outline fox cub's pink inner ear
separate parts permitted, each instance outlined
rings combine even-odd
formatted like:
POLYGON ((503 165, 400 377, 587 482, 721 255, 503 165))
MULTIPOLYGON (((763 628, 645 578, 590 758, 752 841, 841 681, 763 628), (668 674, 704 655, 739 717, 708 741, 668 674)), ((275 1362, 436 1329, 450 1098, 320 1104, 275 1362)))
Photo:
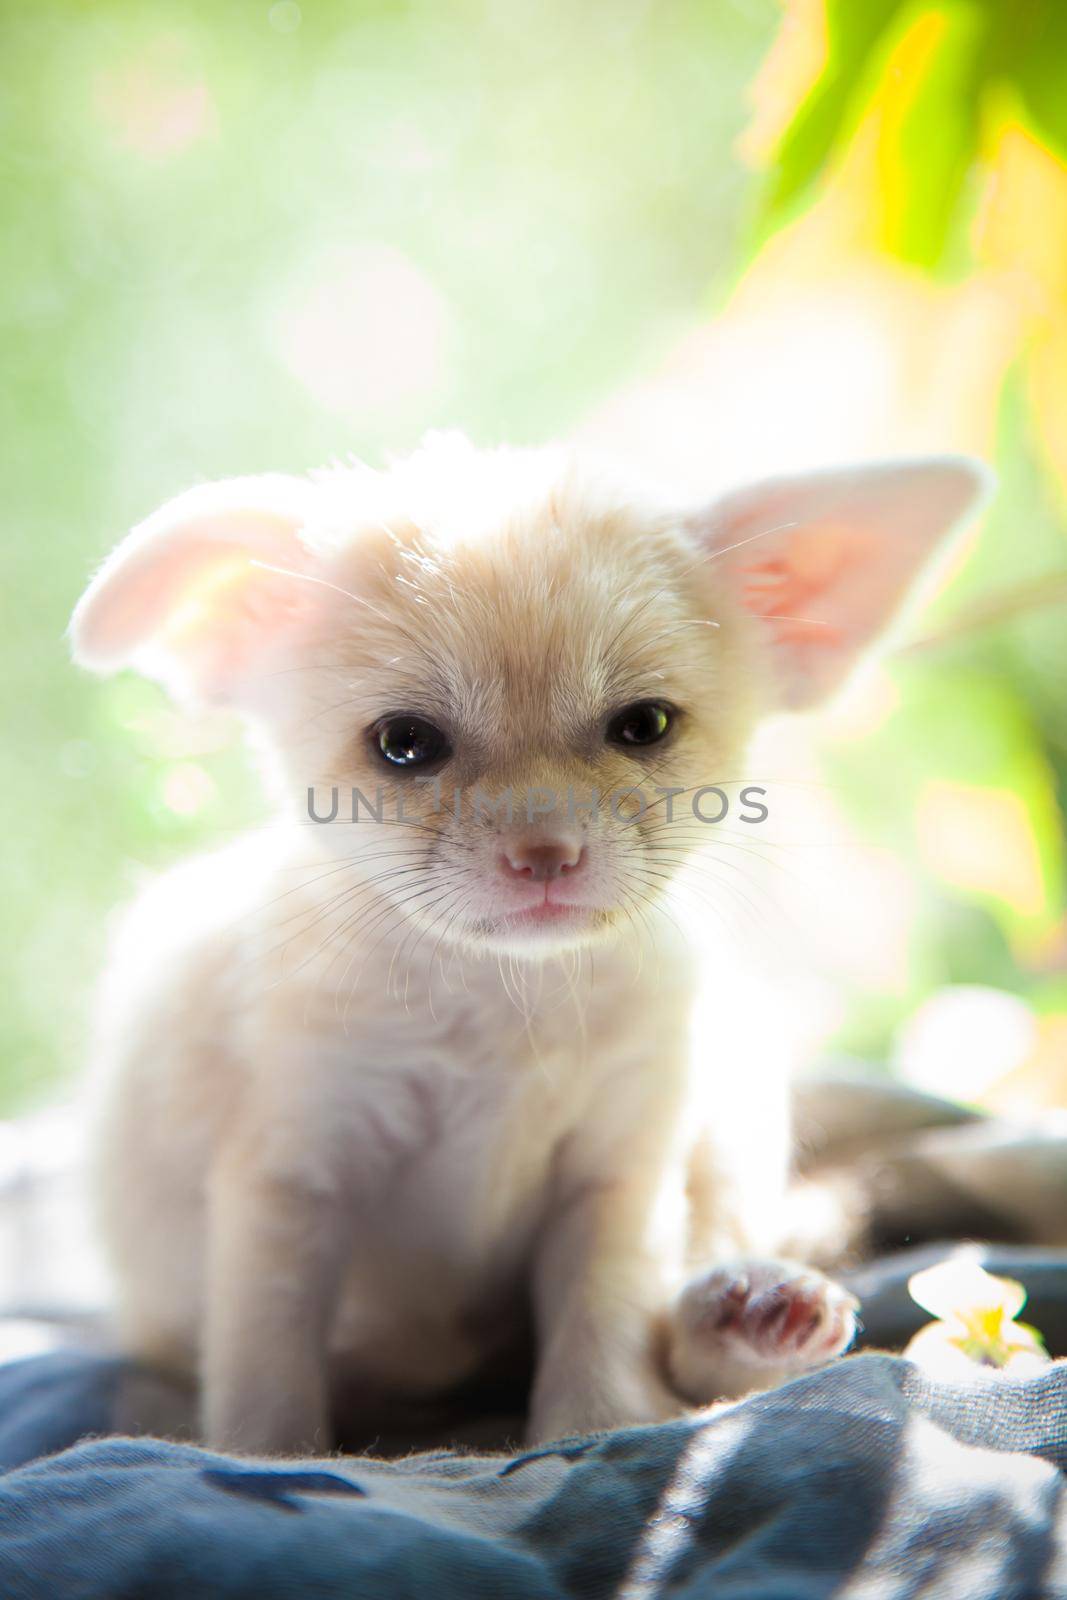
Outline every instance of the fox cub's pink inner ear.
POLYGON ((240 702, 255 679, 257 665, 277 642, 286 626, 304 616, 314 602, 315 588, 298 575, 312 573, 313 557, 300 536, 311 506, 313 484, 280 474, 202 485, 167 503, 131 532, 107 560, 76 607, 70 626, 73 655, 79 663, 102 674, 131 666, 159 680, 180 696, 210 702, 240 702))
POLYGON ((773 480, 730 493, 710 509, 691 518, 691 524, 747 610, 760 620, 783 706, 798 709, 819 703, 839 687, 863 651, 887 629, 942 538, 990 492, 991 474, 980 462, 964 457, 937 457, 852 467, 773 480))

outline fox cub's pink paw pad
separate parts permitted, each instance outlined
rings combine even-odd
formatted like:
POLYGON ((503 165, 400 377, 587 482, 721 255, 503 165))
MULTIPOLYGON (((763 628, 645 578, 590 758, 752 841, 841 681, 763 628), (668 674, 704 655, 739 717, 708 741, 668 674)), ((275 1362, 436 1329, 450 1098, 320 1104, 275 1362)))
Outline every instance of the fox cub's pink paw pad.
MULTIPOLYGON (((746 1261, 715 1269, 690 1283, 679 1299, 675 1316, 674 1362, 685 1389, 714 1390, 717 1371, 725 1381, 720 1393, 734 1388, 723 1367, 748 1369, 754 1382, 758 1381, 758 1369, 771 1369, 784 1376, 812 1367, 846 1350, 856 1333, 856 1299, 820 1273, 777 1261, 746 1261)), ((715 1398, 713 1391, 700 1398, 715 1398)))

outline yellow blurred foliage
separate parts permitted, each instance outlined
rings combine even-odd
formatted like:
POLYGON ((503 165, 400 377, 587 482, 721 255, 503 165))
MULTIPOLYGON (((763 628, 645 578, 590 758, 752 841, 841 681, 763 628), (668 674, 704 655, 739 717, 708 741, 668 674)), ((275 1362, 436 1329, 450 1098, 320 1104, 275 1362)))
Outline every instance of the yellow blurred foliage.
POLYGON ((1036 1019, 1035 1041, 1032 1048, 1022 1063, 986 1087, 978 1098, 981 1105, 989 1111, 1007 1116, 1026 1116, 1036 1111, 1067 1106, 1067 1015, 1055 1014, 1036 1019))
POLYGON ((1067 490, 1067 165, 1016 121, 1006 120, 999 129, 993 152, 986 202, 977 218, 974 233, 976 254, 995 268, 1023 314, 1027 353, 1027 384, 1035 425, 1050 464, 1062 487, 1067 490))
POLYGON ((938 779, 924 783, 917 798, 916 827, 920 852, 929 870, 944 882, 973 894, 995 898, 1023 918, 1038 918, 1046 909, 1046 894, 1038 851, 1026 806, 1020 796, 1012 790, 970 786, 938 779))
POLYGON ((797 108, 808 94, 825 68, 829 58, 829 43, 823 0, 794 0, 786 5, 781 27, 749 90, 754 116, 738 142, 738 153, 751 164, 762 165, 771 158, 797 108))
MULTIPOLYGON (((981 127, 967 181, 976 196, 967 270, 946 283, 898 258, 889 242, 899 237, 910 172, 898 157, 901 133, 910 109, 953 49, 967 57, 960 36, 976 24, 977 12, 931 3, 904 8, 905 24, 878 55, 878 74, 843 146, 830 155, 811 204, 764 244, 743 277, 735 305, 777 293, 798 296, 801 284, 822 283, 827 296, 846 304, 851 297, 866 303, 871 327, 892 330, 895 389, 890 424, 881 437, 884 450, 943 445, 989 451, 1002 382, 1014 363, 1022 360, 1036 427, 1061 488, 1067 492, 1067 165, 1027 126, 1018 98, 1006 83, 997 84, 970 107, 981 127)), ((741 143, 742 154, 759 165, 770 165, 782 147, 783 135, 829 61, 827 0, 786 0, 782 27, 754 85, 754 118, 741 143)), ((955 69, 966 105, 966 61, 955 69)))

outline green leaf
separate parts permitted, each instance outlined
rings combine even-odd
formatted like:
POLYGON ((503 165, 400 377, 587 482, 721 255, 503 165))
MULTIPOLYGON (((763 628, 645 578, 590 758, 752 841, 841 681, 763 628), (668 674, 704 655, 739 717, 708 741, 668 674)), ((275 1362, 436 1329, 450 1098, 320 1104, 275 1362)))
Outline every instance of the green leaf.
POLYGON ((782 139, 774 161, 773 174, 763 202, 763 220, 767 226, 775 226, 818 176, 840 139, 859 88, 864 84, 874 53, 905 0, 826 0, 828 56, 824 71, 800 107, 782 139))
POLYGON ((980 141, 983 91, 990 67, 991 14, 972 0, 957 0, 918 12, 912 30, 902 42, 902 51, 912 47, 915 77, 886 98, 881 124, 878 153, 884 248, 897 257, 929 269, 941 263, 980 141))
POLYGON ((1033 10, 1029 31, 1020 52, 1017 69, 1017 84, 1026 111, 1035 131, 1061 159, 1067 160, 1067 7, 1062 0, 1045 0, 1044 4, 1033 10))
MULTIPOLYGON (((764 232, 781 222, 804 196, 876 98, 878 103, 878 192, 884 249, 898 257, 929 269, 944 260, 980 144, 986 84, 1009 70, 1013 47, 1005 39, 1012 20, 1001 0, 827 0, 828 56, 825 70, 796 114, 779 147, 764 201, 764 232)), ((1067 106, 1051 92, 1054 79, 1063 79, 1061 51, 1059 65, 1048 70, 1049 92, 1067 123, 1067 106)), ((1067 27, 1067 4, 1061 26, 1067 27)))

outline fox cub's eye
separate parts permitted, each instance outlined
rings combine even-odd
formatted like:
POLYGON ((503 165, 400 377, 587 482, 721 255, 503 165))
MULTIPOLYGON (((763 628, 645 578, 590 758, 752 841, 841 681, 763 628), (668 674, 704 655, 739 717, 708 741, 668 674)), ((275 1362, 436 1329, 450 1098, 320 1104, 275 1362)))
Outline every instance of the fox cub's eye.
POLYGON ((392 766, 407 768, 423 767, 443 761, 451 752, 446 735, 432 723, 418 716, 404 714, 383 719, 372 728, 372 736, 377 749, 383 759, 392 766))
POLYGON ((607 725, 606 736, 608 741, 621 746, 647 746, 660 742, 671 730, 675 717, 673 709, 664 703, 655 701, 641 701, 626 707, 613 716, 607 725))

